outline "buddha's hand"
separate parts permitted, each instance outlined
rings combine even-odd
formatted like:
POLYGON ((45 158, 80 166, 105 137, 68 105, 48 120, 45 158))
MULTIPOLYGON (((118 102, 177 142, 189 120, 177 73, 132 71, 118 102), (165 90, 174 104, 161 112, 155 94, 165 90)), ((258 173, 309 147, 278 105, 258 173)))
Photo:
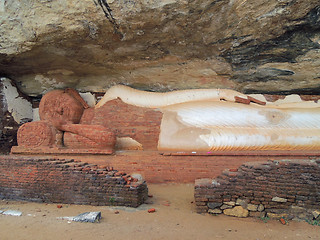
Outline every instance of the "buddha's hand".
POLYGON ((57 129, 61 131, 66 131, 65 127, 67 124, 67 122, 66 121, 62 119, 57 118, 55 119, 50 119, 50 123, 57 129))
POLYGON ((247 99, 248 97, 248 96, 239 92, 233 90, 227 89, 219 89, 218 91, 218 95, 220 99, 221 100, 233 102, 237 102, 236 101, 237 98, 242 99, 247 99))

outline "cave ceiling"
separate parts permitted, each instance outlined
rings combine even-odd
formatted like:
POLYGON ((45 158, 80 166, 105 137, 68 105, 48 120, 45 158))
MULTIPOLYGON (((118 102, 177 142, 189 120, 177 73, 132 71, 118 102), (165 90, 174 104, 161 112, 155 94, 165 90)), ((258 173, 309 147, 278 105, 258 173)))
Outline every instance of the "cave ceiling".
POLYGON ((233 89, 246 93, 283 93, 320 94, 320 4, 318 0, 184 0, 78 0, 67 1, 57 0, 19 0, 0 0, 0 76, 10 78, 16 83, 20 90, 30 96, 39 96, 51 89, 71 87, 81 91, 102 92, 116 84, 124 84, 140 89, 154 91, 167 91, 179 89, 206 88, 226 88, 233 89))

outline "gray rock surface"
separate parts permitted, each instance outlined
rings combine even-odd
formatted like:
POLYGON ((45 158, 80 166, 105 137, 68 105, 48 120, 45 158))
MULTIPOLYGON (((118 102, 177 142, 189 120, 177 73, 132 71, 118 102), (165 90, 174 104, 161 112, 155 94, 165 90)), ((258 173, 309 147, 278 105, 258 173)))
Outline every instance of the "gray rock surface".
POLYGON ((78 222, 90 222, 92 223, 99 222, 99 221, 101 218, 101 212, 87 212, 80 214, 72 218, 74 219, 71 220, 78 222))
POLYGON ((84 212, 86 213, 82 213, 76 216, 68 217, 59 217, 58 219, 68 220, 69 221, 84 222, 88 222, 92 223, 99 222, 101 218, 101 212, 84 212))
POLYGON ((218 203, 210 202, 207 204, 208 208, 213 209, 217 208, 223 205, 221 204, 223 203, 218 203))
POLYGON ((151 0, 124 1, 108 0, 108 6, 99 5, 99 0, 44 1, 28 0, 0 0, 0 76, 6 76, 14 80, 22 91, 31 96, 38 96, 53 88, 73 87, 81 91, 104 91, 111 86, 118 83, 130 85, 136 88, 159 91, 190 88, 230 88, 249 93, 261 92, 266 93, 280 92, 285 93, 320 93, 320 4, 318 0, 284 0, 256 1, 168 0, 161 1, 151 0))

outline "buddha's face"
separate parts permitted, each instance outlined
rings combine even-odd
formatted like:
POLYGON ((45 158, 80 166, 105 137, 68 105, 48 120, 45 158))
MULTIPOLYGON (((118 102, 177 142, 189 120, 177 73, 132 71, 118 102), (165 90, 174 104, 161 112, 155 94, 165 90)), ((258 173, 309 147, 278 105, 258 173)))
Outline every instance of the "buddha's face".
POLYGON ((40 103, 39 110, 41 120, 56 121, 61 121, 65 123, 71 123, 75 124, 79 123, 84 109, 81 103, 73 97, 67 93, 62 90, 55 90, 46 94, 42 99, 40 103))

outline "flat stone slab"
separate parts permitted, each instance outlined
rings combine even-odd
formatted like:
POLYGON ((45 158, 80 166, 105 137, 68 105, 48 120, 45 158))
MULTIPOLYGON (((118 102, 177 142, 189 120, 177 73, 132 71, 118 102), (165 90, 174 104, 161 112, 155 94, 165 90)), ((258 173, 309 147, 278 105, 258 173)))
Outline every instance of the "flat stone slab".
POLYGON ((87 212, 80 214, 74 217, 73 216, 73 221, 80 222, 89 222, 93 223, 95 222, 99 222, 101 218, 101 212, 87 212))
POLYGON ((287 202, 287 199, 279 197, 274 197, 273 196, 272 201, 276 202, 280 202, 284 203, 287 202))
POLYGON ((57 219, 60 219, 72 221, 79 222, 86 222, 95 223, 100 221, 101 217, 101 212, 84 212, 86 213, 82 213, 76 216, 70 217, 62 217, 57 219))
POLYGON ((3 215, 16 216, 21 216, 22 214, 22 212, 15 210, 7 210, 2 212, 3 215))

